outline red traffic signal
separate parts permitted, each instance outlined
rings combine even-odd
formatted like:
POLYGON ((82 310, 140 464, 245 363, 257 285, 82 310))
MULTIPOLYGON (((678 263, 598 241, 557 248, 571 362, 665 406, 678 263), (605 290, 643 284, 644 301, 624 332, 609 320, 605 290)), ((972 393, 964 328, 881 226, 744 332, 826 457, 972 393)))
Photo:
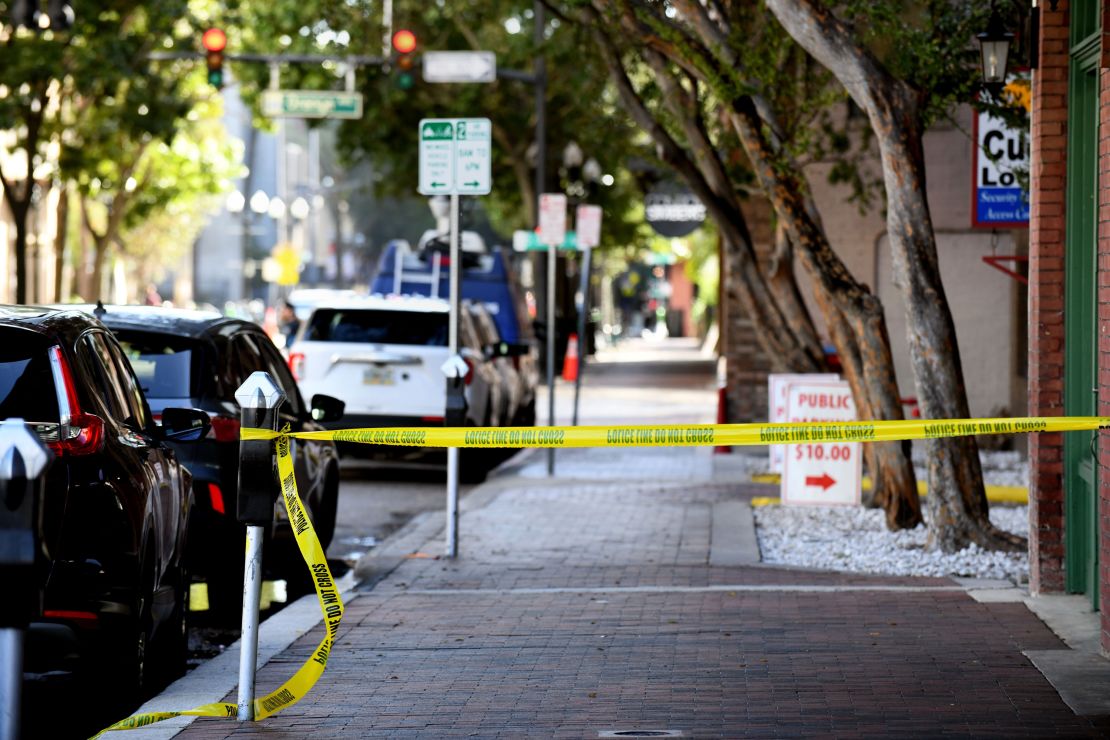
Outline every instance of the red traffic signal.
POLYGON ((406 29, 402 29, 395 32, 392 37, 392 44, 394 49, 401 54, 408 54, 414 51, 417 45, 417 39, 414 33, 406 29))
POLYGON ((209 52, 221 52, 226 48, 227 40, 225 32, 218 28, 209 28, 203 33, 202 40, 203 47, 209 52))

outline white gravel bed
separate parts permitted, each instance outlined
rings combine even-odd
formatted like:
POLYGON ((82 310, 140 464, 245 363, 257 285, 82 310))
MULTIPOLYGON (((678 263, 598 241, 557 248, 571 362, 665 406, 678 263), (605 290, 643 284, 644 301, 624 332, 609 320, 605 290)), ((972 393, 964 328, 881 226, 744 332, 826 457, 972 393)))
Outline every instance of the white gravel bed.
MULTIPOLYGON (((890 575, 954 576, 1012 580, 1020 584, 1028 581, 1028 553, 1005 553, 985 551, 974 545, 957 553, 949 554, 925 549, 928 532, 925 526, 897 532, 887 531, 883 511, 851 507, 785 507, 777 504, 754 508, 758 542, 765 563, 820 569, 890 575)), ((991 506, 990 515, 993 523, 1004 530, 1028 536, 1028 510, 1026 506, 1005 506, 996 504, 991 506)))

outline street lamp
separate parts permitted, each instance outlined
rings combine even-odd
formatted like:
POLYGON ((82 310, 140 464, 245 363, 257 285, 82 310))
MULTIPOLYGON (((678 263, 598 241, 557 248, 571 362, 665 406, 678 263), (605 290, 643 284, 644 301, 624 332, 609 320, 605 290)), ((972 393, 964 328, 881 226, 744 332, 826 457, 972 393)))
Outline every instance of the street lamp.
POLYGON ((261 215, 268 212, 270 201, 269 197, 262 189, 254 191, 249 201, 249 205, 252 212, 261 215))
POLYGON ((1007 63, 1011 43, 1015 35, 1007 30, 1003 21, 997 10, 992 8, 991 14, 986 31, 977 34, 981 54, 980 56, 981 72, 984 83, 990 88, 998 89, 1005 83, 1007 63))
POLYGON ((292 217, 298 220, 304 220, 310 214, 310 206, 307 200, 303 197, 297 197, 291 204, 289 210, 292 217))
POLYGON ((237 189, 230 192, 227 197, 225 205, 226 209, 229 213, 238 214, 242 213, 246 205, 246 199, 242 192, 237 189))
POLYGON ((280 196, 275 196, 269 200, 267 212, 275 220, 281 220, 284 216, 286 211, 286 207, 284 202, 280 196))

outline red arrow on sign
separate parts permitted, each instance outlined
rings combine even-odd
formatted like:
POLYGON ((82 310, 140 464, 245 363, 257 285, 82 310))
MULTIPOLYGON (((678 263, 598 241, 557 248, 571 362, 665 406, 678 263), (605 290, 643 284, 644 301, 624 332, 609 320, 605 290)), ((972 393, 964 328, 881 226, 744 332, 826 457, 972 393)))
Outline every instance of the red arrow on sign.
POLYGON ((826 491, 837 482, 827 473, 823 473, 820 477, 816 476, 806 476, 806 486, 820 486, 826 491))

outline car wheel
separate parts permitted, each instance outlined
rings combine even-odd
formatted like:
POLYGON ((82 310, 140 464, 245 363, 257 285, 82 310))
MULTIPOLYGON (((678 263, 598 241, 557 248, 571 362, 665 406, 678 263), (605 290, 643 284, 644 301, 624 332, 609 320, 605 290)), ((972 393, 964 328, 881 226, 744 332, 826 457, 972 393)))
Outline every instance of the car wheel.
POLYGON ((131 617, 126 619, 111 643, 112 647, 105 657, 105 664, 108 668, 110 689, 114 702, 121 711, 130 711, 145 699, 150 686, 149 673, 149 652, 152 627, 153 588, 152 577, 144 574, 136 593, 131 617))
POLYGON ((181 563, 175 581, 174 609, 166 623, 160 627, 161 638, 157 664, 160 683, 169 683, 185 674, 188 654, 188 623, 191 577, 186 566, 181 563))

